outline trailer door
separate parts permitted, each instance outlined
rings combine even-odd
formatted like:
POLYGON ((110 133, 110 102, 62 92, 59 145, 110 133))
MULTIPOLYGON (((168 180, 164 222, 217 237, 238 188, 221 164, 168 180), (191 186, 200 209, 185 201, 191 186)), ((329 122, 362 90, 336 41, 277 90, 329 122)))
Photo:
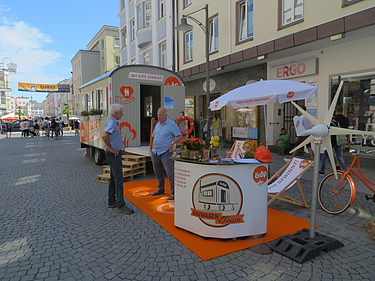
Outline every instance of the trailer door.
POLYGON ((161 105, 161 87, 159 86, 144 85, 140 85, 141 109, 140 107, 141 117, 141 145, 144 146, 150 145, 150 138, 151 118, 154 116, 157 121, 157 112, 161 105))

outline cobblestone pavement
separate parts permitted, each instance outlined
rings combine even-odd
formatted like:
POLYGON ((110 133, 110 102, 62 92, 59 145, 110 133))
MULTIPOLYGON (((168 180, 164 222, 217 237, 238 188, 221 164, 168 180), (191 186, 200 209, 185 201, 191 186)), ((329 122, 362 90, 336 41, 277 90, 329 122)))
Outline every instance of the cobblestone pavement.
MULTIPOLYGON (((64 140, 54 141, 46 141, 41 138, 21 139, 15 132, 9 140, 1 135, 0 144, 1 183, 0 188, 0 280, 267 280, 375 280, 375 244, 362 225, 374 216, 375 206, 371 201, 366 201, 363 194, 358 194, 354 206, 341 215, 335 216, 324 213, 319 207, 317 213, 318 233, 327 235, 344 243, 345 247, 327 253, 323 252, 316 258, 302 264, 296 262, 275 252, 269 255, 258 254, 247 249, 206 261, 202 260, 135 206, 128 203, 135 211, 134 215, 127 216, 107 207, 107 184, 96 182, 95 175, 102 173, 102 166, 96 166, 91 158, 83 158, 84 150, 80 148, 79 139, 71 133, 65 133, 64 140)), ((271 207, 307 220, 310 218, 310 210, 276 200, 271 207)), ((306 173, 301 180, 309 204, 311 200, 311 173, 306 173)), ((284 164, 281 156, 273 155, 275 161, 271 165, 271 170, 275 171, 284 164)), ((152 172, 146 178, 153 178, 152 172)))

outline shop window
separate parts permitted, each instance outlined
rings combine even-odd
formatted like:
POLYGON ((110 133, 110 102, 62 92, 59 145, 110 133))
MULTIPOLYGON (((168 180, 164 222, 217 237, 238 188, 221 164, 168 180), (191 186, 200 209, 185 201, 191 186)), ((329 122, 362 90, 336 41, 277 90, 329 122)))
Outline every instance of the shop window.
MULTIPOLYGON (((343 115, 349 119, 350 128, 353 129, 365 131, 375 131, 375 71, 365 73, 331 77, 331 99, 333 99, 340 81, 344 81, 343 87, 338 100, 337 105, 343 105, 343 115)), ((375 139, 370 135, 365 141, 363 137, 364 136, 356 135, 351 138, 353 146, 358 145, 360 149, 369 148, 375 146, 375 139)))
POLYGON ((295 23, 302 21, 304 17, 304 0, 279 0, 280 2, 279 3, 280 11, 279 11, 281 27, 282 27, 295 23))
POLYGON ((185 116, 187 116, 195 120, 194 108, 194 104, 195 98, 194 96, 187 96, 189 97, 185 97, 185 116))

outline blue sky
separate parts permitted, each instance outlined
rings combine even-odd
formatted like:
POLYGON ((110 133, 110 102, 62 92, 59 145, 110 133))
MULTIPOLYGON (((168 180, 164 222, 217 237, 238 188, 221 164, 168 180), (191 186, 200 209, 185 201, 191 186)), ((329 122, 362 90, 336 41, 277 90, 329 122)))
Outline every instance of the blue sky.
MULTIPOLYGON (((17 74, 10 74, 12 96, 28 97, 32 95, 33 99, 42 102, 47 94, 18 91, 18 82, 45 84, 56 84, 62 80, 71 77, 71 60, 80 49, 86 49, 86 45, 90 42, 103 25, 118 26, 118 0, 101 1, 97 0, 67 0, 63 1, 47 0, 0 0, 0 62, 7 56, 17 65, 17 74)), ((10 63, 10 59, 5 59, 4 64, 10 63)))

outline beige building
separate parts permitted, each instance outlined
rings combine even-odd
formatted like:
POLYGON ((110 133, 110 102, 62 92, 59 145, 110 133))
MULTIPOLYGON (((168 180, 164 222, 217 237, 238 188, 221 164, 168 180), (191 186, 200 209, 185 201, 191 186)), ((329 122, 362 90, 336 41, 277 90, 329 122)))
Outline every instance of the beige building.
POLYGON ((119 38, 118 27, 108 26, 104 25, 89 43, 87 46, 87 50, 79 50, 71 61, 72 67, 72 109, 74 115, 80 115, 79 108, 80 101, 79 88, 84 84, 115 68, 119 65, 119 38))
MULTIPOLYGON (((375 0, 318 0, 312 1, 296 0, 269 0, 255 1, 251 0, 209 1, 185 0, 178 2, 178 18, 189 14, 204 24, 205 20, 204 10, 193 13, 209 4, 209 20, 208 31, 209 35, 211 100, 233 89, 261 79, 291 79, 318 85, 319 95, 312 100, 300 101, 306 104, 309 113, 323 120, 327 112, 333 91, 340 79, 345 81, 343 93, 338 103, 344 106, 344 114, 349 116, 352 128, 375 130, 375 107, 369 101, 375 93, 375 54, 372 49, 375 44, 375 0)), ((178 73, 184 78, 187 98, 194 103, 195 118, 200 136, 207 115, 204 86, 206 72, 205 55, 205 34, 196 23, 188 18, 188 23, 193 26, 193 30, 184 33, 178 32, 177 40, 178 73)), ((220 126, 217 132, 227 140, 231 139, 231 127, 256 127, 261 138, 265 139, 265 128, 269 145, 274 144, 282 127, 286 127, 289 132, 292 126, 292 118, 297 112, 291 104, 275 104, 267 106, 265 111, 262 106, 239 111, 228 107, 218 112, 212 112, 211 116, 219 121, 220 126)))

